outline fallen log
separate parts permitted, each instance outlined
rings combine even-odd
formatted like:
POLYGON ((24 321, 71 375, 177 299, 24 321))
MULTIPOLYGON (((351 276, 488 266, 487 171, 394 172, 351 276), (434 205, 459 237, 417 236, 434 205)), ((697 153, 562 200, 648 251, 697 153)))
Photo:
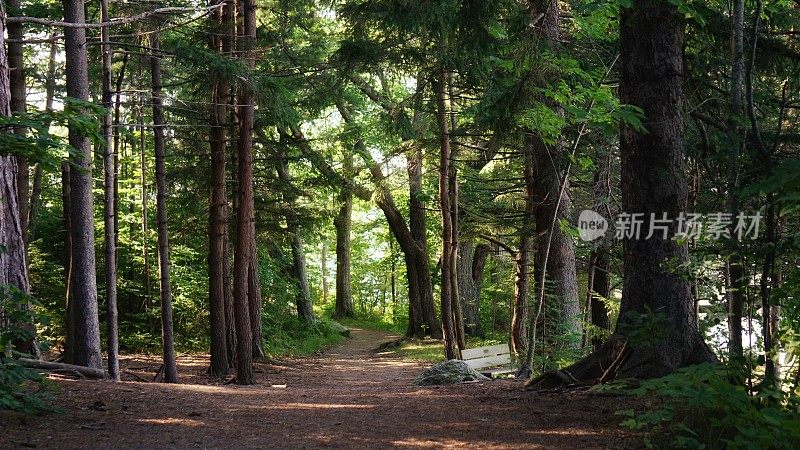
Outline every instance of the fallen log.
POLYGON ((105 370, 63 363, 59 363, 25 358, 21 358, 13 360, 21 366, 39 370, 52 371, 69 371, 76 372, 88 378, 101 379, 108 378, 105 370))

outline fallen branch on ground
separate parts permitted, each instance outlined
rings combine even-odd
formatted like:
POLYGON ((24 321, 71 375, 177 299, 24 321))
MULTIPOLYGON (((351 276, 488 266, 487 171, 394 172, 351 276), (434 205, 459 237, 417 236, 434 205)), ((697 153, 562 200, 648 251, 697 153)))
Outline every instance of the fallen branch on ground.
POLYGON ((64 363, 60 363, 23 358, 15 359, 15 362, 22 366, 39 370, 51 371, 74 372, 78 373, 88 378, 99 379, 103 379, 107 378, 106 372, 102 369, 98 369, 64 363))

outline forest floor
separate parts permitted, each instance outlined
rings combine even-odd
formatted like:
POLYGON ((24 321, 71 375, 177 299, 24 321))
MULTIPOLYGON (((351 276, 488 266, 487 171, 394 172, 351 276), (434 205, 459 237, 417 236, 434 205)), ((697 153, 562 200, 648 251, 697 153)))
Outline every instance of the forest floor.
POLYGON ((65 413, 30 417, 0 412, 0 448, 308 448, 331 447, 358 448, 408 447, 537 448, 638 448, 642 438, 618 427, 621 418, 613 412, 631 407, 631 399, 591 395, 582 392, 548 393, 525 391, 520 381, 512 380, 418 388, 411 383, 426 364, 373 353, 378 344, 398 338, 387 332, 353 328, 351 338, 317 356, 257 364, 258 385, 243 387, 212 381, 204 374, 209 360, 204 356, 182 356, 178 359, 181 384, 172 385, 140 381, 152 379, 160 364, 155 357, 131 356, 122 360, 124 381, 118 384, 102 381, 55 379, 61 389, 56 401, 65 413))

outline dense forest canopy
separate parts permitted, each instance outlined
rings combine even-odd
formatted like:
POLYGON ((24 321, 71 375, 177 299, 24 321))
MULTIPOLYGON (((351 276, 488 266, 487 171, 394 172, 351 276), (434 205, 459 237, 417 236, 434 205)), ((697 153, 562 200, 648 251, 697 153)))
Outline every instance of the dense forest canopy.
MULTIPOLYGON (((54 367, 121 380, 120 354, 159 354, 163 364, 156 376, 169 384, 181 382, 175 354, 208 354, 207 377, 244 385, 257 383, 259 360, 314 353, 339 341, 344 325, 395 330, 409 342, 433 343, 437 359, 462 359, 462 349, 508 343, 516 376, 535 389, 636 385, 640 394, 660 393, 692 408, 716 408, 725 419, 679 428, 684 445, 775 445, 765 438, 778 430, 798 439, 800 363, 800 4, 797 0, 440 0, 168 0, 162 1, 4 0, 0 17, 0 196, 0 348, 1 409, 34 411, 47 407, 33 386, 45 381, 35 372, 54 367), (765 427, 759 439, 742 430, 741 421, 765 427), (702 426, 720 430, 717 439, 687 432, 702 426)), ((680 421, 675 408, 668 416, 646 415, 627 422, 633 429, 680 421)))

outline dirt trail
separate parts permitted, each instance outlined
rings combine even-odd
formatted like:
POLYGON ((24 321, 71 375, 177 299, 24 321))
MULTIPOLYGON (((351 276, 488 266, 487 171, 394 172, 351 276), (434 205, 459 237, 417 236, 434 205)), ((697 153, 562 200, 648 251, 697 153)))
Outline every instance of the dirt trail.
MULTIPOLYGON (((535 448, 635 448, 641 440, 617 428, 620 419, 613 412, 624 407, 623 400, 579 394, 539 394, 522 390, 518 381, 501 381, 426 388, 412 386, 412 382, 425 365, 371 353, 378 344, 398 337, 379 331, 354 329, 352 338, 320 356, 258 365, 258 385, 249 387, 214 384, 203 375, 208 359, 201 357, 178 358, 182 385, 124 381, 116 385, 110 382, 57 380, 62 390, 57 400, 67 413, 27 418, 6 413, 0 414, 0 448, 310 448, 329 447, 360 448, 408 447, 535 448)), ((128 358, 123 362, 130 375, 148 362, 128 358)))

